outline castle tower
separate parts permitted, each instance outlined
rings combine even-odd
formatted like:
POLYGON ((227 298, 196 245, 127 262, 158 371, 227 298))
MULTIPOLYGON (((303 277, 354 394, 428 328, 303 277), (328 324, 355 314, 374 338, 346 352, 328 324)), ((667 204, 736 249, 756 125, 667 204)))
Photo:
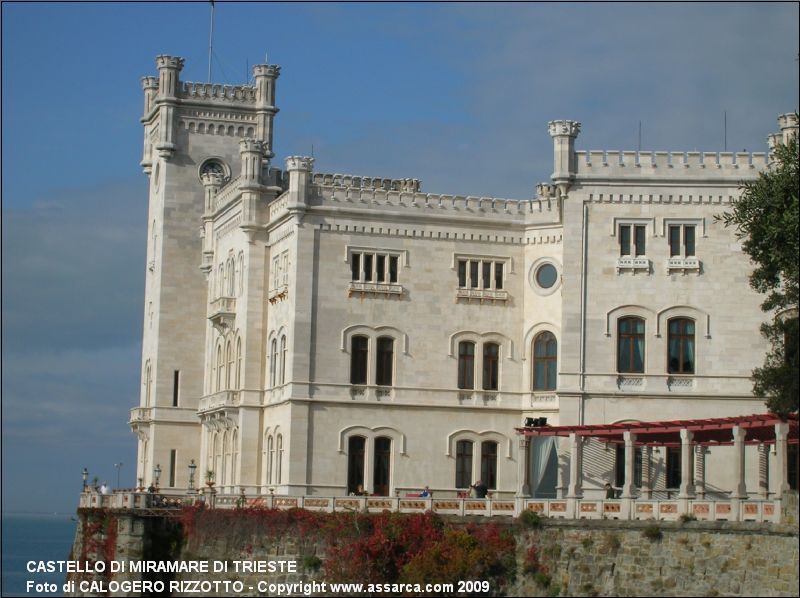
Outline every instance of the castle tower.
MULTIPOLYGON (((201 455, 201 426, 196 415, 202 399, 207 395, 207 373, 209 317, 219 284, 217 266, 229 259, 221 254, 215 226, 222 216, 218 199, 231 184, 250 185, 248 224, 256 226, 259 206, 272 197, 261 185, 263 158, 271 157, 272 124, 275 113, 275 82, 281 69, 275 65, 255 65, 256 86, 232 86, 180 81, 184 59, 162 54, 155 59, 159 75, 142 79, 144 94, 144 149, 141 165, 149 180, 148 239, 140 406, 131 411, 130 425, 139 438, 137 477, 145 487, 155 482, 154 468, 161 466, 160 488, 186 490, 188 483, 188 464, 201 455), (240 152, 240 141, 249 137, 253 152, 240 152), (231 182, 241 172, 243 176, 231 182)), ((263 275, 260 265, 247 270, 255 277, 263 275)))
POLYGON ((569 120, 555 120, 548 123, 549 131, 554 143, 554 171, 551 176, 563 196, 565 195, 577 171, 574 144, 580 130, 581 122, 569 120))

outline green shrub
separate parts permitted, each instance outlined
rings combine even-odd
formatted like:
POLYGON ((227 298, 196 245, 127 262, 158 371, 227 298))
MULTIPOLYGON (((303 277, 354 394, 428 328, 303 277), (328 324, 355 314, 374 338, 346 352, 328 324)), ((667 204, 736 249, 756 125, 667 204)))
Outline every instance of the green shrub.
POLYGON ((530 510, 526 510, 520 515, 519 520, 522 525, 529 528, 536 529, 540 528, 542 525, 542 518, 537 512, 530 510))
POLYGON ((305 555, 303 558, 303 568, 307 570, 313 571, 317 571, 321 567, 322 563, 321 559, 315 555, 305 555))
POLYGON ((642 533, 645 537, 654 542, 663 539, 663 532, 657 525, 652 525, 645 528, 642 533))
POLYGON ((537 571, 533 576, 535 583, 544 588, 548 588, 550 585, 552 580, 550 575, 541 571, 537 571))

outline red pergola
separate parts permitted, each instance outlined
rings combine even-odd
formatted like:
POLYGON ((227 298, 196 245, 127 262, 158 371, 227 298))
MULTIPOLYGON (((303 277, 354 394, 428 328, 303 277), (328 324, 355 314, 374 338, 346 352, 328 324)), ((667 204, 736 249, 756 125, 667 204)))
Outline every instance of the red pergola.
POLYGON ((680 430, 692 431, 694 443, 704 446, 732 445, 734 442, 732 430, 736 427, 745 432, 744 444, 773 444, 776 440, 776 424, 786 422, 789 427, 787 441, 791 444, 797 444, 799 439, 798 430, 798 415, 783 417, 771 413, 719 418, 678 420, 655 422, 629 422, 610 424, 592 424, 588 425, 524 427, 516 429, 517 433, 526 437, 547 436, 567 437, 573 434, 582 437, 592 437, 609 444, 624 444, 624 432, 635 433, 635 446, 656 446, 679 447, 681 443, 680 430))

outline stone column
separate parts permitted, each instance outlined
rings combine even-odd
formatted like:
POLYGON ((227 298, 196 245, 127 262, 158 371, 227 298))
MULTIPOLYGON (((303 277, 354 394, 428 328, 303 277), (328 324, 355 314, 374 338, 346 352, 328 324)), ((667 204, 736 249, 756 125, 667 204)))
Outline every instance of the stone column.
POLYGON ((531 495, 529 480, 530 449, 531 443, 530 438, 526 437, 521 437, 519 441, 518 464, 517 497, 523 498, 531 495))
POLYGON ((625 479, 622 490, 622 499, 630 499, 634 497, 634 475, 635 453, 635 447, 634 443, 636 438, 636 434, 626 430, 623 434, 625 445, 625 479))
POLYGON ((699 444, 695 446, 695 495, 703 499, 705 496, 705 448, 699 444))
POLYGON ((680 430, 681 444, 681 481, 678 498, 681 499, 687 499, 692 497, 693 484, 692 481, 691 461, 693 446, 693 432, 685 428, 680 430))
POLYGON ((747 498, 747 493, 745 481, 745 446, 744 442, 746 431, 737 425, 732 428, 732 432, 734 444, 734 456, 733 471, 736 485, 733 490, 732 494, 732 498, 744 499, 747 498))
POLYGON ((777 475, 775 491, 775 498, 781 498, 789 490, 787 466, 787 442, 789 427, 788 422, 780 422, 775 424, 776 444, 776 465, 777 475))
POLYGON ((582 467, 583 438, 572 432, 569 437, 570 439, 570 463, 569 482, 567 498, 582 498, 582 480, 583 476, 582 467))
POLYGON ((758 465, 759 480, 759 496, 764 500, 768 499, 769 495, 769 485, 768 466, 769 446, 761 442, 758 446, 759 466, 758 465))

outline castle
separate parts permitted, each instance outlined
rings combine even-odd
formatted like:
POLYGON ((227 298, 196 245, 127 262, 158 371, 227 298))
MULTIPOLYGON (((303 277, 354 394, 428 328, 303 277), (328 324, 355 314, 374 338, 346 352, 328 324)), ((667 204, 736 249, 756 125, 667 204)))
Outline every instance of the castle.
MULTIPOLYGON (((527 422, 567 425, 764 414, 764 400, 752 396, 750 372, 762 363, 767 346, 759 334, 761 298, 747 286, 750 265, 732 231, 715 220, 738 196, 740 182, 755 179, 770 163, 766 154, 575 150, 581 124, 567 119, 549 122, 555 160, 550 182, 536 185, 534 198, 508 199, 427 194, 418 180, 316 173, 312 157, 291 156, 282 170, 272 163, 278 65, 255 65, 253 87, 181 82, 182 58, 158 56, 158 77, 144 77, 144 171, 149 178, 149 217, 140 406, 131 410, 130 425, 138 437, 138 485, 156 484, 165 492, 186 490, 194 463, 199 486, 208 478, 220 493, 340 496, 360 489, 389 497, 429 487, 440 496, 455 496, 480 479, 497 496, 562 497, 567 484, 570 445, 553 437, 521 441, 515 430, 527 422)), ((673 491, 681 477, 680 451, 666 447, 636 452, 636 483, 654 493, 673 491)), ((601 493, 604 482, 620 483, 620 452, 592 440, 585 448, 585 492, 601 493)), ((704 458, 704 490, 723 494, 733 486, 728 468, 713 466, 729 447, 718 447, 704 458)), ((747 488, 758 488, 757 461, 774 470, 775 455, 748 445, 747 488)), ((779 116, 780 132, 769 137, 772 147, 798 132, 795 114, 779 116)))

